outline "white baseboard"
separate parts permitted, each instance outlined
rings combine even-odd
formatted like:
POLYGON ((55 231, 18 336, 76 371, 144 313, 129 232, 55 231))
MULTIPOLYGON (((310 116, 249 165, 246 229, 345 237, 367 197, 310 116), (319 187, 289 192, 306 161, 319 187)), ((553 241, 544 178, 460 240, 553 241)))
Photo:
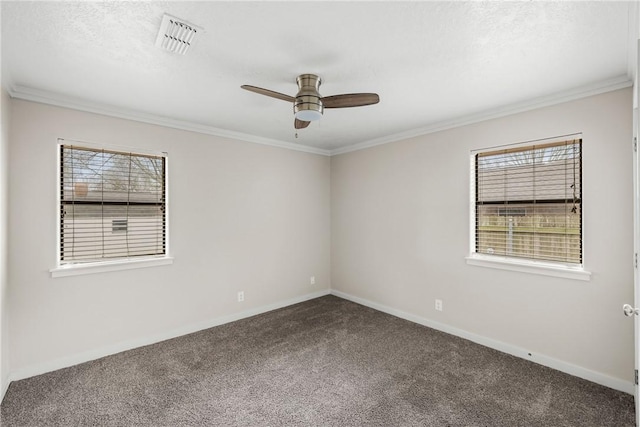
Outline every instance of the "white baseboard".
POLYGON ((27 367, 11 372, 2 396, 8 387, 10 382, 27 378, 90 361, 114 354, 163 341, 246 318, 271 311, 330 294, 330 290, 326 289, 275 303, 254 308, 230 315, 211 319, 207 321, 189 325, 151 336, 134 339, 65 357, 27 367))
POLYGON ((630 381, 626 381, 597 372, 560 360, 547 356, 534 353, 525 349, 460 329, 374 302, 336 290, 331 290, 331 294, 336 296, 374 309, 397 317, 466 339, 484 346, 518 357, 522 358, 565 373, 617 390, 634 395, 634 384, 630 381))
POLYGON ((4 381, 1 381, 0 394, 0 404, 1 404, 8 389, 10 383, 10 379, 9 378, 5 378, 4 381))
POLYGON ((607 387, 631 394, 634 394, 634 386, 632 382, 619 379, 600 373, 547 356, 533 353, 520 347, 505 343, 412 314, 381 304, 335 290, 323 290, 287 300, 255 308, 234 314, 217 318, 175 329, 151 336, 135 339, 39 364, 26 367, 10 373, 8 380, 2 386, 0 393, 0 402, 2 401, 11 381, 16 381, 97 359, 124 351, 155 343, 235 321, 281 308, 330 294, 406 320, 466 339, 493 349, 525 359, 607 387))

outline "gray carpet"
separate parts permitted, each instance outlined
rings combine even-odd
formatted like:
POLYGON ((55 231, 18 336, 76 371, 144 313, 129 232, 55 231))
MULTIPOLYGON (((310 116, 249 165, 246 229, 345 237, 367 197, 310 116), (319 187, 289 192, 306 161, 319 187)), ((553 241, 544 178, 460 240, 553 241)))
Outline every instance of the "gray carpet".
POLYGON ((633 397, 491 349, 331 296, 327 296, 268 313, 32 378, 12 383, 1 407, 0 424, 5 427, 15 426, 385 426, 634 426, 633 397))

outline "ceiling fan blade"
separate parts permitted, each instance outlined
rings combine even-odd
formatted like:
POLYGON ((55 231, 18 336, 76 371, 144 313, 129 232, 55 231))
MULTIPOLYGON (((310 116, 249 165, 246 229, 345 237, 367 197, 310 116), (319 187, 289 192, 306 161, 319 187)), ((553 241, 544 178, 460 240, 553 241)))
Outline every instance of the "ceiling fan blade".
POLYGON ((363 106, 375 104, 379 102, 379 96, 374 93, 356 93, 354 94, 345 94, 323 97, 322 102, 325 108, 341 108, 363 106))
POLYGON ((259 87, 248 85, 242 85, 241 88, 249 91, 257 93, 263 95, 294 103, 295 98, 291 96, 259 87))
POLYGON ((297 119, 295 119, 294 124, 295 129, 302 129, 307 127, 310 123, 309 121, 304 121, 297 119))

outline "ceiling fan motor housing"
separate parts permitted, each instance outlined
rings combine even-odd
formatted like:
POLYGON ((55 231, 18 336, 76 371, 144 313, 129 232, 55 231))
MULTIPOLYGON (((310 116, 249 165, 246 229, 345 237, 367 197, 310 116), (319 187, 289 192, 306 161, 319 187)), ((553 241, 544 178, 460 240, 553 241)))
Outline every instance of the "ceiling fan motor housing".
POLYGON ((319 91, 319 87, 321 83, 321 79, 317 75, 311 74, 302 74, 296 78, 299 89, 294 102, 294 114, 297 119, 303 121, 312 121, 320 119, 322 116, 324 108, 319 91))

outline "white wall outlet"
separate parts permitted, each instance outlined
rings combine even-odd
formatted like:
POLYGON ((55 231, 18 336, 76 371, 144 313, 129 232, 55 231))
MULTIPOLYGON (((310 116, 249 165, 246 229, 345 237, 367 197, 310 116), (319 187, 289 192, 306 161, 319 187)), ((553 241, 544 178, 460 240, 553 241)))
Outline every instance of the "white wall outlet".
POLYGON ((310 279, 310 285, 315 285, 316 282, 315 277, 316 276, 311 276, 310 279))
POLYGON ((244 291, 240 291, 239 293, 238 291, 237 298, 238 302, 243 302, 244 300, 244 291))
POLYGON ((443 304, 442 300, 438 299, 436 299, 435 302, 435 309, 438 311, 443 311, 443 304))

